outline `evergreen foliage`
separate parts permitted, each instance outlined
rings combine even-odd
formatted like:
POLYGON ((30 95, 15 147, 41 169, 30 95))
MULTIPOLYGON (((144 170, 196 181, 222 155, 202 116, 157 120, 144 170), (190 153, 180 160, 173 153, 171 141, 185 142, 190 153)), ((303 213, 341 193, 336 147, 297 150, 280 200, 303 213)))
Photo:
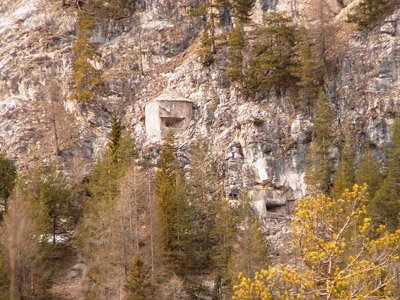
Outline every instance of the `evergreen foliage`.
POLYGON ((316 69, 316 66, 313 59, 313 55, 310 44, 309 38, 306 30, 304 27, 300 27, 298 31, 298 41, 296 51, 299 68, 294 68, 293 73, 300 80, 296 84, 300 89, 299 96, 296 101, 296 105, 300 107, 304 107, 308 110, 314 105, 318 96, 319 89, 317 83, 320 76, 319 75, 316 69))
POLYGON ((74 83, 74 92, 70 97, 77 100, 80 102, 89 102, 93 100, 97 94, 104 90, 104 82, 102 79, 102 71, 93 66, 93 61, 97 60, 101 55, 97 51, 98 46, 89 40, 92 36, 91 30, 96 26, 94 22, 87 13, 81 12, 79 15, 79 22, 77 30, 78 31, 76 44, 74 44, 72 48, 74 56, 74 62, 72 79, 74 83))
POLYGON ((389 0, 362 0, 356 7, 354 13, 348 15, 347 22, 356 23, 359 27, 364 28, 374 24, 379 20, 383 13, 393 1, 389 0))
POLYGON ((233 281, 232 283, 233 276, 231 269, 232 257, 237 239, 238 225, 240 221, 239 215, 237 213, 230 203, 226 196, 222 196, 217 203, 215 217, 215 226, 213 234, 215 235, 216 241, 213 251, 213 259, 216 270, 216 274, 215 283, 218 288, 216 289, 215 294, 221 297, 229 296, 232 291, 233 281))
POLYGON ((111 121, 111 130, 108 147, 109 147, 109 153, 111 157, 111 160, 116 163, 120 160, 121 153, 120 152, 121 148, 122 128, 121 123, 118 117, 118 115, 115 108, 114 108, 111 121))
POLYGON ((298 73, 299 65, 296 59, 296 46, 297 42, 296 35, 296 28, 293 24, 292 18, 282 13, 272 12, 267 15, 266 24, 266 28, 260 28, 256 45, 254 51, 254 56, 250 62, 250 66, 247 78, 247 83, 248 93, 252 96, 260 92, 268 91, 273 87, 279 91, 295 86, 298 79, 294 74, 298 73))
POLYGON ((236 22, 234 29, 229 40, 229 44, 232 48, 230 54, 229 63, 226 75, 233 82, 237 82, 243 84, 244 80, 243 52, 242 52, 245 47, 245 36, 243 30, 243 26, 241 22, 236 22))
POLYGON ((209 28, 211 28, 210 22, 206 24, 202 37, 201 42, 201 46, 202 46, 199 52, 201 63, 205 66, 209 66, 214 62, 215 58, 215 42, 216 38, 212 34, 210 37, 210 32, 209 28))
POLYGON ((375 225, 385 225, 389 230, 393 230, 397 229, 399 225, 400 203, 400 188, 398 183, 400 182, 400 120, 397 116, 393 128, 393 139, 394 147, 388 151, 387 169, 388 169, 386 177, 380 188, 376 193, 374 198, 371 200, 371 204, 369 207, 369 212, 373 218, 375 225))
POLYGON ((0 212, 0 223, 4 216, 7 212, 8 206, 8 200, 12 191, 14 187, 17 175, 17 170, 14 162, 9 159, 2 153, 0 153, 0 199, 1 203, 0 212))
POLYGON ((381 172, 383 168, 382 164, 379 163, 374 157, 370 148, 366 147, 363 152, 362 160, 356 173, 356 182, 358 185, 367 184, 367 191, 369 195, 369 199, 373 199, 376 193, 379 189, 382 183, 384 178, 381 172))
POLYGON ((170 129, 166 135, 160 156, 160 161, 155 180, 155 196, 158 208, 158 223, 160 230, 160 243, 163 247, 165 261, 174 267, 176 272, 183 273, 186 268, 185 262, 189 262, 184 250, 188 245, 188 231, 190 227, 191 213, 186 201, 187 193, 183 175, 178 170, 178 166, 176 158, 176 150, 174 144, 174 138, 173 133, 170 129))
MULTIPOLYGON (((134 140, 132 138, 129 131, 121 133, 119 129, 113 131, 118 133, 110 136, 109 145, 113 144, 113 147, 109 146, 106 151, 96 163, 88 177, 87 187, 87 196, 85 203, 85 213, 79 231, 79 246, 88 271, 85 277, 86 283, 85 291, 87 299, 111 299, 119 290, 118 282, 109 279, 111 273, 116 276, 122 276, 116 270, 124 269, 128 270, 128 266, 126 248, 126 239, 118 237, 123 234, 121 231, 125 232, 126 225, 121 224, 122 229, 116 226, 122 222, 125 216, 117 215, 121 196, 121 180, 137 154, 134 140), (115 250, 116 246, 123 247, 122 261, 120 252, 115 250)), ((118 118, 114 117, 114 127, 119 127, 119 123, 118 118)), ((132 217, 131 212, 129 212, 131 219, 132 217)))
POLYGON ((78 216, 72 190, 69 188, 66 180, 62 173, 58 171, 54 165, 50 165, 44 172, 38 168, 33 170, 29 175, 25 189, 26 196, 31 203, 33 211, 32 211, 34 220, 40 230, 43 241, 51 242, 54 246, 58 243, 64 243, 70 239, 73 230, 78 216))
POLYGON ((355 163, 354 142, 351 131, 345 127, 344 130, 344 139, 340 156, 340 161, 338 166, 333 184, 331 191, 331 197, 336 199, 340 198, 343 191, 351 189, 355 182, 355 163))
POLYGON ((239 22, 244 24, 245 23, 249 21, 251 16, 251 9, 253 8, 255 4, 255 0, 232 0, 232 2, 235 12, 235 16, 239 21, 239 22))
POLYGON ((218 195, 220 196, 221 186, 216 175, 216 162, 210 156, 208 143, 204 139, 200 139, 192 147, 193 158, 190 167, 190 180, 188 186, 188 198, 193 211, 193 218, 191 224, 191 233, 192 231, 190 246, 192 254, 190 255, 192 258, 189 264, 191 270, 209 269, 212 265, 212 261, 213 247, 215 243, 215 239, 213 235, 213 231, 215 224, 215 207, 218 195))
POLYGON ((10 298, 9 290, 10 288, 10 277, 9 268, 4 251, 5 250, 0 250, 0 300, 9 300, 10 298))
POLYGON ((257 214, 252 210, 247 193, 243 192, 240 196, 240 210, 239 214, 240 224, 238 227, 237 240, 232 260, 230 273, 234 276, 235 280, 240 272, 247 277, 252 277, 256 271, 259 271, 263 268, 267 267, 269 260, 268 256, 269 252, 265 235, 262 231, 261 223, 257 214))
POLYGON ((333 169, 333 162, 329 152, 329 149, 332 144, 334 136, 333 131, 333 123, 335 114, 330 107, 327 99, 322 91, 320 91, 317 102, 317 107, 315 110, 315 115, 313 127, 313 139, 307 154, 305 172, 305 182, 307 186, 307 194, 312 195, 316 195, 322 193, 327 193, 330 187, 330 180, 333 169))
POLYGON ((192 17, 202 17, 206 18, 207 22, 203 32, 201 43, 201 49, 199 50, 200 60, 204 66, 209 66, 213 63, 215 59, 216 49, 216 42, 219 38, 215 33, 217 25, 218 26, 224 25, 220 20, 220 10, 231 6, 229 0, 204 0, 200 6, 196 8, 192 8, 190 12, 192 17))
POLYGON ((152 292, 152 286, 147 277, 147 273, 144 269, 144 263, 137 257, 134 261, 130 270, 128 276, 126 283, 124 287, 128 294, 127 296, 127 300, 143 300, 148 299, 152 292))

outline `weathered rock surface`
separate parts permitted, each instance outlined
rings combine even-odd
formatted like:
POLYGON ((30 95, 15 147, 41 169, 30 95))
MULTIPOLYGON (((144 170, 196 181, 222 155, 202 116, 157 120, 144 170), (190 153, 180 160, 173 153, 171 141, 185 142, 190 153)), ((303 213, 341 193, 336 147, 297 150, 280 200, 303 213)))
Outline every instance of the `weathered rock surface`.
MULTIPOLYGON (((289 95, 271 95, 259 103, 247 102, 240 98, 224 74, 226 66, 227 50, 221 50, 214 65, 207 69, 199 63, 197 50, 204 20, 189 18, 189 5, 198 5, 197 0, 155 0, 139 1, 139 9, 131 16, 107 22, 98 16, 93 39, 100 47, 102 66, 111 93, 91 104, 79 104, 67 98, 72 90, 71 76, 73 59, 71 46, 75 40, 76 8, 70 7, 61 9, 56 1, 38 0, 3 0, 0 4, 0 148, 17 162, 21 170, 28 169, 35 160, 46 163, 55 158, 68 174, 79 177, 86 173, 107 142, 111 112, 115 105, 124 117, 125 123, 133 129, 146 159, 156 162, 160 141, 147 138, 145 127, 145 105, 163 91, 170 90, 194 102, 192 118, 187 129, 177 135, 183 166, 190 161, 190 146, 198 137, 206 137, 210 143, 212 153, 225 164, 227 181, 231 197, 235 198, 242 187, 249 189, 261 212, 268 209, 263 202, 273 207, 285 206, 287 202, 305 195, 304 174, 304 162, 309 141, 312 118, 296 112, 289 95), (53 150, 52 115, 57 116, 56 121, 59 132, 61 154, 56 156, 53 150), (50 80, 56 80, 60 93, 53 110, 47 90, 50 80), (140 62, 144 68, 141 75, 140 62)), ((391 126, 400 104, 400 9, 371 29, 353 33, 348 38, 348 48, 339 60, 337 73, 328 78, 326 87, 331 105, 339 114, 338 123, 349 119, 358 133, 358 143, 370 142, 376 145, 376 152, 381 160, 385 159, 384 148, 391 143, 391 126)), ((287 10, 300 17, 309 0, 259 0, 254 11, 254 22, 261 22, 263 12, 274 9, 287 10)), ((271 233, 271 239, 277 241, 279 234, 271 233)), ((335 0, 331 3, 340 11, 335 0)))

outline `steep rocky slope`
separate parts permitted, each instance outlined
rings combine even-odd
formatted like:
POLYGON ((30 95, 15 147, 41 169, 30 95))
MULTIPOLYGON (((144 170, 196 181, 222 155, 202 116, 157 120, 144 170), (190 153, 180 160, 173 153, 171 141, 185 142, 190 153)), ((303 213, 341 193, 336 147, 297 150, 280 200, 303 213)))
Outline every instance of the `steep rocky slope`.
MULTIPOLYGON (((136 13, 108 21, 96 5, 90 8, 97 22, 93 39, 99 46, 102 54, 101 62, 110 93, 90 104, 79 104, 67 97, 72 91, 72 45, 76 37, 77 8, 72 7, 60 8, 60 3, 43 0, 3 0, 0 6, 0 146, 24 171, 35 161, 48 162, 55 158, 69 175, 79 178, 86 173, 107 142, 111 112, 114 106, 124 117, 126 125, 132 128, 147 160, 155 162, 161 142, 147 138, 144 119, 145 104, 165 90, 173 91, 194 101, 194 113, 188 129, 177 135, 183 166, 190 161, 190 146, 198 137, 207 137, 214 155, 225 164, 230 196, 235 197, 243 186, 249 189, 259 211, 266 214, 266 203, 272 203, 271 209, 280 206, 286 211, 289 202, 304 195, 304 163, 310 136, 312 117, 296 112, 288 95, 271 95, 259 103, 244 101, 231 85, 225 74, 228 49, 219 50, 216 63, 209 68, 201 65, 198 58, 199 39, 204 23, 203 19, 192 19, 189 15, 189 7, 198 5, 198 0, 154 0, 140 1, 136 13), (61 152, 57 156, 53 150, 54 138, 52 121, 55 117, 57 126, 61 152), (50 82, 55 82, 58 92, 53 110, 49 89, 50 82), (142 61, 144 75, 139 68, 142 61)), ((384 148, 390 144, 390 128, 400 103, 400 9, 372 28, 358 32, 346 25, 346 49, 339 58, 337 72, 325 80, 330 104, 338 111, 337 124, 349 119, 358 133, 358 143, 374 143, 380 159, 384 160, 384 148)), ((272 9, 288 10, 300 18, 306 13, 309 0, 259 0, 255 6, 253 22, 262 22, 262 13, 272 9)), ((336 0, 330 2, 337 15, 337 22, 343 22, 343 11, 336 0)), ((280 232, 271 227, 270 236, 280 236, 280 232)))

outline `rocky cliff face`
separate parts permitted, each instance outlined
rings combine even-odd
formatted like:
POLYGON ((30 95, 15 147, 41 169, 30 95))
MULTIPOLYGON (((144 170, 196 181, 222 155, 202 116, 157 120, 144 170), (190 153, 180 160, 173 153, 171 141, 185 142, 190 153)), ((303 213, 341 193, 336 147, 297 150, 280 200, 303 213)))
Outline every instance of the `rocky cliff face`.
MULTIPOLYGON (((73 7, 61 8, 57 1, 37 0, 3 0, 0 6, 0 148, 17 161, 21 170, 28 168, 35 161, 46 163, 55 158, 69 175, 82 176, 103 149, 107 141, 111 112, 114 106, 124 115, 125 123, 133 129, 146 159, 155 161, 160 142, 148 138, 145 130, 144 113, 145 105, 163 91, 170 90, 194 101, 193 117, 188 128, 177 136, 183 166, 190 161, 190 146, 197 138, 206 137, 210 143, 212 153, 226 165, 226 174, 230 195, 235 198, 242 186, 247 188, 260 212, 272 211, 285 214, 291 201, 305 195, 304 174, 304 163, 310 136, 311 117, 296 112, 288 95, 271 95, 259 103, 247 102, 240 98, 225 75, 227 50, 220 50, 215 64, 208 68, 200 64, 197 51, 204 20, 189 18, 189 6, 198 5, 199 0, 141 0, 135 14, 108 21, 100 15, 97 7, 91 7, 97 22, 93 39, 99 46, 102 54, 101 62, 110 93, 93 103, 79 104, 67 98, 72 90, 71 76, 73 60, 71 46, 75 39, 77 9, 73 7), (54 118, 57 126, 61 152, 56 156, 54 149, 54 118), (50 82, 56 86, 56 92, 49 91, 50 82)), ((358 143, 373 142, 380 157, 384 161, 384 148, 390 144, 390 128, 400 103, 400 10, 398 9, 372 29, 353 33, 347 38, 349 47, 339 59, 337 72, 326 80, 329 99, 339 116, 337 123, 349 119, 358 133, 358 143)), ((307 7, 307 0, 258 0, 254 12, 254 22, 261 22, 263 12, 276 9, 290 11, 300 18, 307 7)), ((330 2, 337 11, 339 23, 341 9, 336 0, 330 2)))

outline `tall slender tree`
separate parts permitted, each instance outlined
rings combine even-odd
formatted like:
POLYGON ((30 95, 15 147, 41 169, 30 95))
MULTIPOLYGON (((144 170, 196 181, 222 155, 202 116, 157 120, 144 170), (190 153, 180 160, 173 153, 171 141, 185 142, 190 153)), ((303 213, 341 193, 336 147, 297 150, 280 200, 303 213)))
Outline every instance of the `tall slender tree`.
POLYGON ((90 40, 92 36, 91 30, 94 28, 95 24, 88 14, 80 11, 79 18, 77 40, 72 48, 74 56, 73 74, 72 78, 74 85, 74 92, 71 96, 72 99, 76 99, 80 102, 89 102, 93 100, 97 94, 101 93, 105 85, 102 76, 102 71, 94 67, 92 62, 100 57, 100 53, 97 50, 98 46, 90 40))
POLYGON ((340 198, 342 194, 346 189, 351 190, 355 182, 355 160, 354 143, 354 139, 351 131, 346 124, 343 129, 342 127, 344 142, 343 140, 340 156, 340 161, 336 172, 331 191, 331 196, 336 199, 340 198))
POLYGON ((400 119, 396 117, 393 128, 393 148, 389 149, 387 164, 387 174, 385 179, 379 190, 376 192, 375 197, 371 200, 371 204, 369 207, 369 212, 373 217, 374 225, 385 225, 388 229, 392 231, 397 229, 399 225, 400 203, 400 189, 399 185, 400 179, 400 119))
POLYGON ((191 216, 189 208, 186 202, 187 193, 183 175, 178 170, 178 163, 176 159, 176 151, 173 132, 169 130, 163 142, 162 152, 161 150, 159 167, 157 171, 154 185, 155 189, 155 196, 158 208, 158 224, 160 233, 159 238, 164 251, 164 257, 167 263, 174 267, 178 273, 183 273, 186 267, 183 263, 186 259, 184 250, 186 246, 188 235, 189 222, 191 216))
POLYGON ((231 80, 233 82, 238 82, 239 84, 243 84, 244 80, 243 52, 245 45, 245 36, 243 30, 243 25, 239 20, 235 24, 234 29, 229 40, 229 44, 231 47, 231 49, 228 68, 226 74, 231 80))
POLYGON ((316 195, 322 193, 327 193, 330 187, 331 177, 333 170, 333 162, 329 152, 329 149, 332 144, 334 136, 333 131, 334 125, 333 121, 335 115, 333 111, 330 107, 327 99, 322 91, 320 91, 317 103, 317 107, 315 111, 315 115, 313 127, 313 139, 307 154, 305 170, 305 182, 307 186, 307 193, 311 195, 316 195))
MULTIPOLYGON (((382 164, 377 161, 373 155, 371 149, 367 146, 363 151, 362 160, 356 173, 356 183, 361 186, 365 183, 367 184, 367 191, 369 195, 369 199, 373 199, 376 193, 379 189, 384 179, 382 172, 383 168, 382 164)), ((369 202, 366 203, 369 205, 369 202)))

